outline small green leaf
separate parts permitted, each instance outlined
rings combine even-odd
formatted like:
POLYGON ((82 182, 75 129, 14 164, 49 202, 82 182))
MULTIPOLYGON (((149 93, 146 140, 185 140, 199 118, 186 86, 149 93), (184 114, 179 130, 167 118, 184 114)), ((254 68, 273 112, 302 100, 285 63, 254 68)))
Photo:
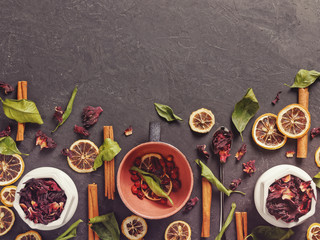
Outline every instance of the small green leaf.
POLYGON ((80 218, 79 220, 74 223, 62 234, 57 238, 54 240, 65 240, 73 238, 77 236, 77 228, 80 223, 83 222, 80 218))
POLYGON ((172 121, 177 120, 183 121, 181 120, 183 119, 173 113, 173 110, 169 106, 157 103, 154 103, 155 107, 156 110, 159 115, 160 116, 168 121, 172 121))
POLYGON ((20 155, 30 155, 28 154, 24 154, 20 152, 16 145, 15 141, 9 136, 5 137, 0 138, 0 154, 7 155, 19 154, 20 155))
POLYGON ((287 84, 284 85, 291 87, 289 88, 305 88, 309 86, 315 82, 320 76, 320 72, 318 72, 314 70, 309 71, 304 69, 300 69, 298 73, 296 74, 294 83, 290 86, 287 84))
POLYGON ((107 138, 103 141, 105 142, 99 147, 99 153, 94 162, 94 164, 93 169, 95 170, 101 166, 102 166, 104 160, 105 161, 111 161, 121 150, 117 142, 114 141, 109 138, 107 138))
POLYGON ((154 174, 144 171, 139 168, 135 166, 134 166, 130 168, 130 170, 135 171, 142 174, 143 175, 148 175, 152 177, 160 186, 161 182, 161 179, 157 176, 154 174))
POLYGON ((243 141, 242 131, 243 132, 250 119, 255 115, 259 108, 259 104, 252 89, 253 88, 249 88, 246 93, 244 97, 235 105, 234 110, 232 114, 232 121, 240 134, 243 141))
POLYGON ((224 233, 232 221, 233 219, 234 213, 236 208, 236 204, 234 203, 231 204, 231 209, 227 218, 221 229, 221 230, 218 235, 215 239, 216 240, 221 240, 224 233))
POLYGON ((244 239, 249 239, 249 237, 252 237, 253 240, 286 240, 290 238, 294 233, 291 229, 287 230, 282 229, 277 227, 269 226, 257 226, 259 227, 255 227, 250 235, 249 235, 244 239))
POLYGON ((76 95, 78 90, 77 86, 76 86, 73 91, 73 92, 69 101, 66 109, 62 117, 62 122, 59 122, 59 123, 56 128, 52 131, 52 133, 56 131, 68 118, 70 115, 72 111, 73 105, 75 98, 76 95))
POLYGON ((96 232, 101 240, 119 240, 120 238, 120 232, 119 228, 118 223, 113 212, 111 213, 95 217, 90 219, 89 222, 91 225, 91 229, 96 232))
POLYGON ((16 121, 20 123, 32 123, 43 124, 43 121, 35 103, 33 101, 24 99, 20 100, 10 99, 5 99, 4 101, 0 98, 3 104, 3 108, 4 112, 7 117, 16 121))
POLYGON ((314 182, 319 189, 320 187, 320 172, 314 176, 313 179, 314 182))

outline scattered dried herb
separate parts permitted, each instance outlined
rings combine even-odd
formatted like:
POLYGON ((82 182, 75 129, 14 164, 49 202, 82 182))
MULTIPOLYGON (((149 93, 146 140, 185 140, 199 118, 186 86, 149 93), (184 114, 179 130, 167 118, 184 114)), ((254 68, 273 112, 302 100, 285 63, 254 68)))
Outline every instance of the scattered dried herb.
POLYGON ((80 218, 79 220, 74 223, 62 234, 57 238, 54 240, 65 240, 77 237, 77 228, 80 223, 83 222, 80 218))
POLYGON ((14 91, 14 88, 9 84, 4 82, 0 82, 0 88, 2 88, 7 96, 8 93, 10 93, 14 91))
POLYGON ((317 188, 320 188, 320 172, 314 176, 313 179, 314 183, 316 184, 317 188))
POLYGON ((65 111, 63 112, 61 107, 57 107, 55 108, 55 112, 54 117, 56 117, 58 121, 59 122, 57 126, 52 132, 54 132, 67 120, 70 115, 72 111, 74 100, 78 90, 77 85, 74 89, 72 94, 65 111), (62 117, 61 115, 62 112, 62 117))
POLYGON ((35 223, 41 223, 45 225, 58 219, 63 211, 67 198, 64 192, 53 179, 47 178, 39 178, 37 179, 33 178, 28 180, 25 184, 24 188, 19 192, 20 196, 20 205, 25 213, 27 218, 35 223))
POLYGON ((259 108, 259 104, 252 89, 253 88, 249 88, 243 98, 235 105, 234 110, 232 114, 232 121, 240 134, 243 141, 242 131, 243 132, 250 119, 255 115, 259 108))
POLYGON ((285 230, 277 227, 271 226, 257 226, 259 227, 255 227, 250 235, 249 235, 244 239, 249 239, 251 236, 253 240, 286 240, 290 238, 294 233, 291 229, 285 230))
POLYGON ((103 111, 104 110, 100 107, 96 107, 88 106, 85 109, 84 107, 82 114, 84 127, 88 128, 97 123, 98 119, 100 115, 103 111))
POLYGON ((311 135, 311 137, 312 139, 317 136, 320 135, 320 128, 313 128, 310 133, 311 135))
POLYGON ((16 145, 15 141, 9 136, 4 137, 0 138, 0 154, 7 155, 19 154, 20 155, 28 155, 30 154, 25 154, 20 152, 16 145))
POLYGON ((11 127, 9 126, 7 126, 6 129, 0 132, 0 137, 4 137, 12 135, 11 134, 11 127))
POLYGON ((168 121, 172 121, 177 120, 183 121, 181 120, 183 119, 173 113, 173 110, 169 106, 157 103, 154 103, 156 111, 157 111, 158 115, 164 118, 168 121))
POLYGON ((92 218, 89 219, 90 226, 93 231, 96 232, 101 240, 119 240, 120 238, 120 230, 118 224, 118 223, 113 212, 111 213, 99 216, 92 218))
POLYGON ((61 154, 63 155, 71 158, 72 156, 72 151, 69 150, 71 149, 65 148, 61 150, 61 154))
POLYGON ((272 103, 274 106, 280 99, 280 95, 282 92, 283 91, 279 91, 276 96, 274 100, 273 99, 272 103))
POLYGON ((232 180, 232 181, 229 186, 229 189, 233 191, 235 191, 241 183, 242 182, 241 178, 237 179, 232 180))
POLYGON ((132 126, 129 126, 124 132, 125 136, 129 136, 132 135, 133 131, 133 130, 132 126))
POLYGON ((206 149, 206 145, 205 144, 203 145, 197 145, 197 150, 199 155, 207 160, 208 158, 209 160, 210 154, 208 153, 209 152, 204 149, 206 149))
POLYGON ((247 151, 247 146, 244 142, 243 144, 238 151, 235 156, 235 158, 239 161, 240 161, 247 151))
POLYGON ((83 127, 75 125, 74 128, 74 132, 81 135, 86 137, 90 136, 90 134, 88 130, 87 130, 83 127))
POLYGON ((36 134, 36 145, 39 145, 41 149, 46 148, 51 149, 56 148, 57 145, 52 138, 49 137, 44 133, 40 130, 38 130, 36 134))
POLYGON ((93 169, 95 170, 101 166, 102 166, 103 162, 106 161, 111 161, 121 150, 117 142, 114 141, 109 138, 106 138, 103 143, 99 148, 99 153, 94 162, 94 164, 93 169))
POLYGON ((230 155, 231 145, 233 137, 233 135, 231 131, 223 127, 222 127, 219 129, 214 133, 212 143, 214 154, 218 154, 220 159, 220 161, 221 163, 225 163, 228 156, 229 157, 230 155))
POLYGON ((238 191, 232 191, 231 189, 227 189, 214 175, 212 172, 201 160, 197 159, 195 161, 201 168, 201 176, 204 177, 215 186, 216 186, 218 190, 224 193, 228 196, 230 196, 231 193, 239 193, 243 195, 245 195, 245 193, 238 191))
POLYGON ((286 157, 289 158, 290 158, 294 157, 295 153, 295 151, 291 150, 292 151, 287 151, 286 153, 286 157))
POLYGON ((255 164, 255 160, 251 160, 246 163, 243 163, 243 171, 251 176, 256 170, 255 164))
POLYGON ((305 88, 309 86, 315 82, 320 76, 320 72, 318 72, 314 70, 309 71, 304 69, 300 69, 296 75, 295 78, 293 85, 290 86, 287 84, 284 85, 291 87, 289 88, 305 88))
POLYGON ((216 240, 221 240, 223 236, 224 233, 232 221, 233 219, 234 213, 236 208, 236 204, 234 203, 231 204, 231 209, 228 216, 221 229, 221 230, 218 235, 215 239, 216 240))
POLYGON ((182 212, 187 213, 192 210, 195 205, 196 205, 199 200, 199 199, 198 197, 194 197, 194 198, 189 199, 185 206, 184 211, 182 212))
POLYGON ((35 103, 33 101, 24 99, 21 100, 9 99, 2 100, 2 98, 0 98, 3 104, 3 108, 4 112, 7 117, 16 121, 20 123, 32 123, 43 124, 43 121, 35 103))

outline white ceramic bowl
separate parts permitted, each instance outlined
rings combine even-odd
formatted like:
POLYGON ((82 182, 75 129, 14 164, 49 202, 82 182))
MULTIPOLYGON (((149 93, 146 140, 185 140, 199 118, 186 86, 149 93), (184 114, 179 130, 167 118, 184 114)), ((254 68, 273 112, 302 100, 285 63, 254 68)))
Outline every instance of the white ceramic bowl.
POLYGON ((314 192, 315 197, 317 200, 317 193, 316 186, 311 177, 303 170, 295 166, 291 165, 283 164, 285 165, 279 165, 271 168, 261 175, 257 182, 255 186, 254 193, 254 200, 256 208, 259 213, 263 219, 272 225, 283 228, 291 228, 298 225, 302 223, 314 214, 316 209, 316 200, 312 199, 310 211, 306 214, 300 217, 298 221, 296 222, 287 223, 280 219, 276 220, 276 218, 267 211, 266 204, 268 194, 269 186, 275 182, 275 180, 279 179, 289 174, 293 175, 300 178, 305 181, 311 181, 311 186, 314 192))
POLYGON ((78 204, 78 193, 75 185, 71 178, 67 174, 60 170, 56 168, 48 167, 42 167, 33 170, 26 174, 20 181, 17 187, 15 199, 14 203, 14 207, 23 221, 32 229, 47 230, 53 230, 59 228, 63 226, 71 219, 75 212, 78 204), (22 209, 19 204, 20 198, 19 191, 24 188, 26 182, 32 178, 50 178, 55 180, 60 187, 64 190, 67 197, 66 203, 59 219, 49 223, 46 225, 39 223, 35 223, 27 218, 26 219, 26 215, 22 209))

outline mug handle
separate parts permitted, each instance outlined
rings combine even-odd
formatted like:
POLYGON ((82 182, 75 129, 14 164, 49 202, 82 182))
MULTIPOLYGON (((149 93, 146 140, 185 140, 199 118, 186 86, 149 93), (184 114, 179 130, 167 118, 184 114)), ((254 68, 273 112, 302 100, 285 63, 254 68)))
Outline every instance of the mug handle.
POLYGON ((149 141, 152 142, 159 142, 160 140, 160 133, 161 131, 160 122, 153 121, 155 122, 150 122, 149 125, 149 141))

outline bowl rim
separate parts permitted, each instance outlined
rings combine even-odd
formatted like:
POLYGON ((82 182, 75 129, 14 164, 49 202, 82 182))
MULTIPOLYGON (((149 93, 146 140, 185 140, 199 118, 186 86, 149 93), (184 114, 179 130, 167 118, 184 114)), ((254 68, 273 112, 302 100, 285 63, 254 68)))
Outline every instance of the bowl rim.
POLYGON ((118 193, 122 201, 129 210, 135 214, 147 219, 163 219, 172 216, 183 208, 189 199, 191 195, 193 188, 194 183, 193 172, 189 162, 185 155, 177 148, 171 144, 164 142, 161 141, 157 142, 152 141, 148 142, 142 143, 134 147, 126 153, 124 157, 122 159, 117 172, 117 185, 118 193), (125 160, 138 148, 144 147, 152 144, 156 144, 161 145, 175 149, 182 157, 182 158, 185 162, 187 167, 187 169, 190 173, 191 181, 188 192, 187 191, 187 196, 180 206, 175 208, 174 210, 169 213, 163 215, 155 216, 150 217, 150 216, 141 213, 132 208, 125 199, 120 187, 120 172, 123 167, 125 160))

